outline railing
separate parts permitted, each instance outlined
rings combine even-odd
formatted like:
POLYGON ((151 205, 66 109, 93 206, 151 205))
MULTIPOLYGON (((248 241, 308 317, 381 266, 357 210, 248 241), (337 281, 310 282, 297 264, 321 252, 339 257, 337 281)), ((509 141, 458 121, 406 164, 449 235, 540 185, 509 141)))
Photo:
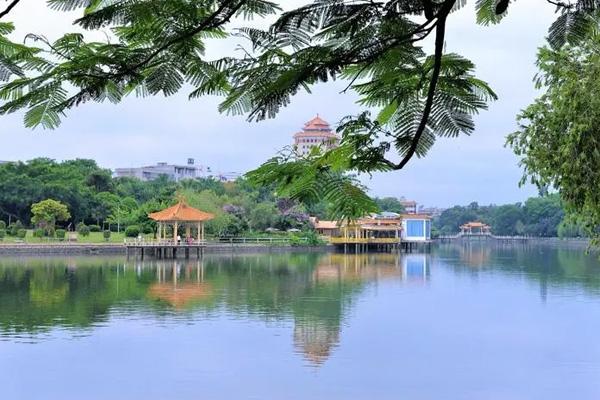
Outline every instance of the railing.
POLYGON ((434 239, 441 240, 454 240, 462 238, 479 237, 486 237, 497 240, 524 240, 531 239, 531 236, 502 236, 494 235, 490 233, 460 233, 456 235, 449 235, 439 236, 434 239))
POLYGON ((180 241, 169 239, 160 239, 128 238, 124 238, 124 244, 128 246, 146 246, 150 247, 171 246, 194 246, 205 245, 207 241, 199 240, 189 240, 191 241, 181 240, 180 241))
MULTIPOLYGON (((201 246, 210 246, 228 244, 234 245, 253 244, 262 244, 266 245, 275 244, 288 244, 292 242, 291 238, 281 237, 257 237, 253 238, 239 237, 215 238, 209 240, 193 240, 187 241, 183 239, 179 241, 171 239, 146 239, 130 238, 124 239, 124 245, 129 246, 144 247, 177 246, 184 247, 188 246, 192 247, 201 246)), ((308 238, 296 238, 294 241, 307 242, 308 238)))
POLYGON ((401 242, 401 238, 366 238, 344 237, 331 237, 329 241, 333 244, 397 244, 401 242))

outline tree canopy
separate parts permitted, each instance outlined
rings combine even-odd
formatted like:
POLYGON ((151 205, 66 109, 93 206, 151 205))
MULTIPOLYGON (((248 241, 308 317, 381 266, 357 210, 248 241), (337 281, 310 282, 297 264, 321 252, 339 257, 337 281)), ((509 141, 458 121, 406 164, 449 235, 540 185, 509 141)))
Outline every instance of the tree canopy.
MULTIPOLYGON (((336 79, 348 80, 348 89, 357 93, 364 112, 356 116, 348 116, 339 127, 342 138, 341 146, 324 154, 312 154, 304 160, 311 168, 299 168, 289 156, 275 157, 251 175, 257 182, 276 182, 280 191, 297 192, 300 187, 313 189, 301 200, 311 202, 318 198, 329 198, 343 217, 351 218, 373 208, 374 204, 365 200, 365 192, 348 173, 367 173, 402 169, 414 156, 424 157, 438 137, 453 137, 474 132, 473 115, 485 109, 496 96, 489 86, 474 76, 475 65, 461 55, 444 52, 447 19, 467 4, 467 0, 316 0, 284 13, 278 3, 265 0, 135 0, 120 2, 105 0, 47 0, 51 8, 66 11, 80 9, 84 12, 74 23, 87 31, 110 30, 110 36, 105 42, 89 41, 81 33, 68 33, 51 43, 41 34, 28 34, 26 44, 11 39, 12 24, 6 21, 12 9, 19 6, 20 0, 11 0, 0 14, 0 107, 0 115, 25 110, 25 126, 55 128, 66 111, 85 102, 118 102, 131 93, 141 96, 161 94, 168 96, 191 86, 190 99, 209 94, 224 95, 221 111, 233 114, 246 114, 251 121, 274 117, 299 91, 309 91, 313 84, 336 79), (243 56, 209 59, 204 55, 208 41, 225 37, 235 34, 245 50, 243 56), (249 27, 233 28, 232 19, 262 19, 275 16, 275 22, 265 30, 249 27), (431 36, 434 48, 430 54, 423 48, 423 40, 431 36)), ((594 18, 600 2, 587 0, 547 0, 542 2, 557 9, 557 18, 549 30, 548 40, 553 49, 560 50, 565 45, 577 45, 597 24, 594 18)), ((485 25, 499 22, 510 10, 510 0, 475 0, 477 23, 485 25)))
POLYGON ((490 225, 493 234, 514 236, 519 235, 528 235, 542 237, 572 237, 585 236, 580 224, 574 223, 565 217, 565 209, 558 193, 546 196, 529 198, 523 203, 481 206, 476 201, 466 206, 454 206, 443 211, 439 217, 434 219, 434 227, 440 235, 455 235, 459 230, 460 225, 474 221, 479 221, 490 225))
POLYGON ((586 41, 576 46, 569 46, 558 49, 546 47, 541 49, 538 55, 539 76, 536 83, 545 92, 518 115, 519 129, 508 137, 508 144, 521 158, 521 164, 524 169, 523 183, 529 181, 542 189, 551 188, 559 190, 568 210, 579 218, 579 222, 583 223, 589 233, 597 235, 597 228, 600 224, 600 194, 597 189, 600 185, 600 102, 598 94, 600 90, 600 37, 597 31, 592 31, 586 41))
POLYGON ((31 220, 33 225, 49 230, 54 229, 55 223, 58 221, 67 221, 71 216, 68 210, 68 207, 60 202, 52 199, 47 199, 31 205, 31 210, 32 216, 31 220))

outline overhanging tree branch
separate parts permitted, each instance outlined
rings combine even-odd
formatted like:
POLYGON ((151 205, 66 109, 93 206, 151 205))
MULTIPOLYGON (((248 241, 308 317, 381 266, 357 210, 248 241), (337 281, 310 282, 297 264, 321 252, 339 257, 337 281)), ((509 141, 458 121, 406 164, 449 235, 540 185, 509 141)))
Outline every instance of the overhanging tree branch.
POLYGON ((447 0, 440 11, 437 18, 434 57, 434 62, 431 79, 429 84, 427 96, 424 109, 419 125, 411 142, 411 145, 401 161, 396 164, 392 163, 388 163, 392 169, 397 170, 402 169, 410 160, 416 152, 420 139, 426 127, 433 105, 436 88, 440 75, 443 52, 445 35, 446 21, 449 13, 456 0, 447 0))
POLYGON ((9 14, 11 11, 21 0, 13 0, 4 10, 0 12, 0 19, 9 14))

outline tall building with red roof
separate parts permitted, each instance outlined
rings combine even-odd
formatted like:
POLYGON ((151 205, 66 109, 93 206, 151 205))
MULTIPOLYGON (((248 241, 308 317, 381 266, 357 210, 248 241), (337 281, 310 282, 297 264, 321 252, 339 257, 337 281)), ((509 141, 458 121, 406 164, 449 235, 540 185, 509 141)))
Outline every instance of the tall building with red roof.
POLYGON ((317 116, 306 123, 301 131, 294 135, 294 144, 298 153, 301 155, 305 155, 309 153, 313 147, 319 147, 323 150, 328 150, 337 147, 339 144, 340 139, 331 128, 328 122, 320 118, 318 114, 317 116))

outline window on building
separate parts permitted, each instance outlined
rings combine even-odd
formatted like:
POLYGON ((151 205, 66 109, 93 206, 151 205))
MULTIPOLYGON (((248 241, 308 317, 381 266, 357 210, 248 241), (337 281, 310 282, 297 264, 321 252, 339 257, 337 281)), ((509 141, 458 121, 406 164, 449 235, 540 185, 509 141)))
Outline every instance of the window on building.
POLYGON ((422 220, 408 220, 407 223, 407 236, 412 237, 424 237, 425 230, 424 225, 422 220))

